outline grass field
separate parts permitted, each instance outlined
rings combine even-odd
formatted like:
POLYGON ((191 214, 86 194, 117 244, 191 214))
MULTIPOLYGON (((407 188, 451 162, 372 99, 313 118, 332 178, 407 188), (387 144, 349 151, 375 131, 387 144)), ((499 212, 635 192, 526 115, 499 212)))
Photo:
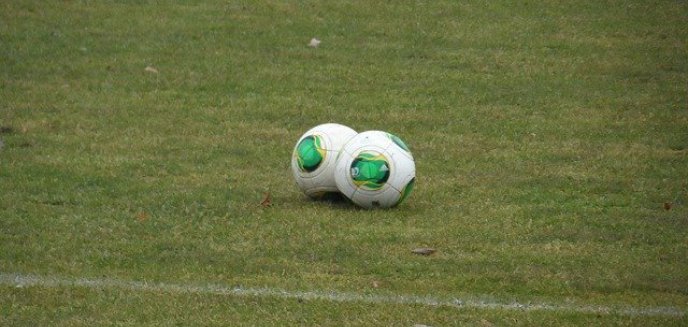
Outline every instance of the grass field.
POLYGON ((684 1, 402 1, 9 1, 0 2, 0 215, 0 326, 185 325, 388 325, 392 326, 615 325, 688 325, 688 4, 684 1), (293 145, 304 131, 323 122, 340 122, 360 131, 379 129, 396 133, 412 148, 418 177, 414 192, 401 206, 390 210, 361 210, 346 202, 314 202, 297 189, 288 166, 293 145), (450 304, 395 301, 404 297, 439 299, 450 304), (416 256, 410 251, 420 246, 438 249, 433 256, 416 256), (255 294, 237 294, 212 288, 264 290, 255 294), (323 41, 317 49, 306 46, 313 36, 323 41), (272 196, 271 207, 260 206, 265 192, 272 196), (24 277, 35 281, 26 285, 16 281, 24 277))

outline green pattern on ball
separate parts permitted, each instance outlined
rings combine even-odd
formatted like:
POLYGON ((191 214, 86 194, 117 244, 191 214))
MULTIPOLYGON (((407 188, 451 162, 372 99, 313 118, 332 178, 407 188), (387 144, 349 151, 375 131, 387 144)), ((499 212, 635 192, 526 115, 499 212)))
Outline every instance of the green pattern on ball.
POLYGON ((351 164, 351 173, 354 184, 359 187, 371 190, 377 190, 381 189, 388 179, 390 174, 389 164, 384 156, 378 153, 372 152, 361 152, 351 164))
POLYGON ((397 205, 402 203, 409 195, 412 191, 415 183, 415 178, 413 178, 404 188, 401 193, 401 197, 398 202, 397 205))
POLYGON ((405 142, 395 135, 391 134, 392 133, 387 133, 388 137, 397 145, 404 150, 410 153, 411 152, 409 148, 405 143, 405 142))
POLYGON ((300 170, 307 172, 312 172, 316 170, 324 160, 326 154, 326 150, 322 148, 322 138, 316 135, 312 135, 304 138, 297 146, 296 150, 297 162, 300 170))

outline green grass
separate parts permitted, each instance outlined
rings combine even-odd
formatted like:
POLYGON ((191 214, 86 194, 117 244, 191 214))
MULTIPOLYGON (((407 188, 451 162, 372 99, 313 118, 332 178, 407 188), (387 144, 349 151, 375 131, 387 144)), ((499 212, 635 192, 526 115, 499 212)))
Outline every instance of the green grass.
MULTIPOLYGON (((176 283, 237 285, 285 289, 437 296, 483 296, 509 301, 648 307, 669 306, 688 311, 688 52, 688 5, 681 1, 545 1, 519 4, 508 1, 357 2, 141 1, 25 1, 0 3, 0 138, 5 144, 0 151, 0 272, 72 278, 96 277, 176 283), (393 210, 360 210, 347 203, 309 201, 295 187, 288 163, 296 139, 311 126, 330 121, 346 124, 360 131, 379 128, 399 135, 412 148, 417 166, 417 184, 408 200, 393 210), (409 250, 425 245, 439 250, 431 257, 414 256, 409 250), (259 206, 265 191, 272 195, 272 207, 259 206), (312 36, 323 40, 318 49, 306 47, 312 36)), ((43 287, 19 288, 0 286, 0 325, 170 325, 414 325, 682 325, 688 318, 628 316, 569 312, 474 309, 202 295, 43 287)))

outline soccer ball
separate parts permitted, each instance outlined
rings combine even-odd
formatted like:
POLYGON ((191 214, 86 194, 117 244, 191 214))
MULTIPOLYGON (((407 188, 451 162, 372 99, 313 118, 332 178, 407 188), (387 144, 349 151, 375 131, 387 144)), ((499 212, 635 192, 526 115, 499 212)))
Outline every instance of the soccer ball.
POLYGON ((388 208, 398 205, 411 193, 415 180, 415 162, 409 149, 403 141, 395 135, 381 131, 366 131, 355 136, 344 145, 337 158, 335 176, 336 185, 339 191, 359 206, 366 208, 388 208))
POLYGON ((350 139, 356 135, 356 131, 344 125, 333 123, 327 123, 316 126, 309 130, 300 137, 294 148, 291 163, 292 171, 297 184, 302 191, 311 198, 319 198, 329 193, 338 192, 334 178, 335 164, 336 158, 343 145, 350 139))

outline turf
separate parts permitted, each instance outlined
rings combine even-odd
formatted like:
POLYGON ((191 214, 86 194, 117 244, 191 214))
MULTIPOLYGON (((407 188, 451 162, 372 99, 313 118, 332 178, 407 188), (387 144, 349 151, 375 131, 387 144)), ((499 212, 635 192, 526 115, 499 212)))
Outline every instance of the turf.
MULTIPOLYGON (((688 26, 688 5, 682 1, 580 1, 572 2, 450 1, 414 2, 358 1, 185 1, 25 1, 0 3, 0 179, 0 272, 74 278, 101 277, 174 283, 206 283, 303 291, 311 290, 449 297, 476 296, 507 300, 688 309, 688 26), (361 210, 344 201, 313 202, 298 191, 288 166, 294 142, 308 128, 323 122, 340 122, 360 131, 375 129, 396 133, 410 146, 416 160, 417 182, 412 195, 393 210, 361 210), (416 256, 410 250, 428 246, 438 250, 433 256, 416 256), (317 49, 306 46, 313 36, 323 41, 317 49), (260 206, 265 192, 271 194, 272 206, 260 206)), ((454 325, 685 325, 687 317, 654 317, 548 311, 518 311, 286 299, 42 287, 17 288, 4 284, 0 290, 0 325, 91 325, 95 324, 270 325, 454 325)))

